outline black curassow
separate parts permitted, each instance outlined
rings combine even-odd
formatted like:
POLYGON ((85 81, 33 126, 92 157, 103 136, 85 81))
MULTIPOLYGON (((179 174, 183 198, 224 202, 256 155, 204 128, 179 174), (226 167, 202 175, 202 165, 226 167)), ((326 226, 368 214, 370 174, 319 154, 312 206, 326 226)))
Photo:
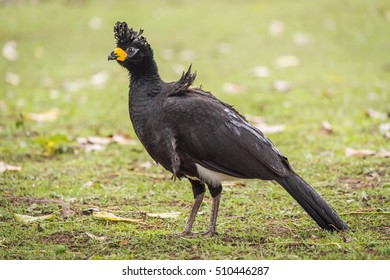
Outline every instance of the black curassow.
POLYGON ((174 178, 187 178, 191 184, 194 196, 194 203, 182 235, 191 235, 193 223, 204 196, 206 185, 212 196, 212 208, 209 228, 205 235, 214 235, 216 231, 216 223, 220 201, 223 181, 236 178, 251 179, 274 180, 284 188, 323 229, 332 231, 350 230, 346 224, 317 192, 294 171, 286 158, 260 130, 253 126, 231 106, 220 101, 210 93, 199 88, 191 88, 197 74, 191 74, 191 67, 178 81, 166 83, 160 77, 151 46, 142 35, 143 30, 136 32, 124 22, 117 22, 114 27, 114 31, 117 47, 109 56, 108 60, 115 60, 129 72, 130 78, 129 103, 130 118, 137 136, 152 158, 172 173, 174 178))

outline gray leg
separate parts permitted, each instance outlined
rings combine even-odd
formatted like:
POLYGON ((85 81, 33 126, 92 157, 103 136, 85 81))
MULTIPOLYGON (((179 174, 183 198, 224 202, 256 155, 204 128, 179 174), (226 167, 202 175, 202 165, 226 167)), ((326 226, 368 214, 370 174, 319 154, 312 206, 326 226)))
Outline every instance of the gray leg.
POLYGON ((204 183, 200 182, 201 181, 189 179, 192 185, 192 188, 194 196, 194 202, 189 216, 184 229, 181 235, 192 235, 192 228, 198 211, 200 207, 203 200, 205 191, 205 187, 204 183))
POLYGON ((212 196, 212 208, 210 220, 209 230, 202 235, 213 236, 216 232, 216 225, 218 213, 221 197, 222 189, 222 185, 215 186, 209 185, 208 184, 208 188, 212 196))
POLYGON ((216 225, 219 207, 220 202, 221 198, 221 193, 220 193, 215 197, 213 197, 212 202, 212 208, 210 220, 209 230, 202 235, 213 236, 216 232, 216 225))
POLYGON ((182 233, 182 235, 191 235, 193 234, 192 231, 193 224, 195 220, 197 213, 203 200, 204 194, 205 193, 201 193, 196 196, 193 204, 192 209, 189 216, 184 229, 182 233))

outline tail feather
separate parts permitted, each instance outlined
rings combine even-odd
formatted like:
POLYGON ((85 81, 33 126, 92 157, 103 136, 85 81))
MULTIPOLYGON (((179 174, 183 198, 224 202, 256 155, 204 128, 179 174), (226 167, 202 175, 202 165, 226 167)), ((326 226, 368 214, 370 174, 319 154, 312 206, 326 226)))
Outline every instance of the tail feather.
POLYGON ((280 178, 276 180, 304 209, 317 223, 321 228, 331 231, 348 231, 349 229, 345 222, 341 219, 327 202, 307 183, 299 176, 294 174, 288 177, 280 178))

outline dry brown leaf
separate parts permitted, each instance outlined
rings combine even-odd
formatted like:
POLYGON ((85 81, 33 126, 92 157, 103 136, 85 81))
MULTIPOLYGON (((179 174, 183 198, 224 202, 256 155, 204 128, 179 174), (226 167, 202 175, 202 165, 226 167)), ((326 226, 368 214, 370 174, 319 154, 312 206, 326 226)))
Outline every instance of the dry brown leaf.
POLYGON ((378 152, 375 154, 375 157, 382 157, 380 158, 390 157, 390 151, 383 150, 378 152))
POLYGON ((311 39, 309 35, 305 33, 301 32, 298 32, 294 34, 293 40, 295 44, 299 46, 303 46, 308 45, 311 41, 311 39))
POLYGON ((244 93, 246 89, 244 86, 238 84, 230 83, 224 83, 222 87, 224 92, 228 93, 229 94, 235 94, 244 93))
POLYGON ((59 116, 60 110, 59 108, 54 108, 42 113, 28 113, 26 114, 26 118, 32 120, 40 122, 54 121, 57 120, 58 116, 59 116))
POLYGON ((88 21, 88 24, 89 28, 94 29, 96 30, 101 28, 103 23, 103 21, 101 17, 97 16, 95 16, 91 17, 88 21))
POLYGON ((103 88, 108 81, 109 77, 109 74, 105 71, 100 71, 91 76, 90 80, 90 84, 93 86, 100 88, 103 88))
POLYGON ((17 45, 16 41, 12 40, 5 43, 2 50, 3 57, 10 61, 14 61, 17 59, 18 55, 17 49, 17 45))
POLYGON ((22 168, 19 166, 8 165, 8 164, 4 162, 0 162, 0 173, 3 173, 7 171, 21 171, 22 168))
POLYGON ((380 158, 390 157, 390 151, 384 150, 379 151, 377 152, 372 150, 364 149, 356 149, 346 148, 345 151, 346 156, 366 157, 369 156, 382 157, 380 158))
POLYGON ((95 136, 91 136, 89 137, 79 137, 77 138, 77 142, 80 144, 94 144, 103 145, 107 145, 113 142, 112 138, 110 137, 103 137, 95 136))
POLYGON ((384 123, 379 125, 379 129, 380 133, 384 135, 385 138, 390 139, 390 123, 384 123))
POLYGON ((122 133, 117 133, 119 134, 114 134, 112 137, 113 142, 114 142, 121 145, 134 145, 138 144, 138 141, 130 138, 130 136, 122 133))
POLYGON ((255 77, 268 77, 270 74, 270 69, 268 67, 264 66, 259 66, 255 67, 250 70, 251 74, 255 77))
POLYGON ((128 240, 120 240, 118 244, 121 246, 126 246, 128 244, 128 240))
POLYGON ((87 153, 89 153, 95 151, 104 151, 106 147, 105 145, 95 144, 81 144, 80 147, 87 153))
POLYGON ((367 116, 371 118, 383 120, 387 119, 389 116, 389 114, 382 112, 376 111, 372 109, 368 109, 366 112, 367 116))
POLYGON ((276 66, 280 68, 286 68, 295 67, 299 65, 299 61, 298 57, 297 57, 293 55, 288 55, 286 56, 282 56, 278 58, 275 62, 276 66))
POLYGON ((5 80, 7 83, 12 85, 15 86, 19 85, 21 80, 19 75, 13 72, 7 72, 5 76, 5 80))
POLYGON ((322 125, 320 129, 320 133, 325 134, 330 134, 334 133, 334 131, 332 125, 326 120, 325 119, 322 123, 322 125))
POLYGON ((346 148, 345 151, 345 155, 349 157, 353 156, 358 157, 362 157, 371 156, 375 155, 376 152, 372 150, 364 149, 358 149, 346 148))
POLYGON ((278 20, 273 20, 269 25, 268 30, 271 36, 277 37, 284 33, 285 29, 285 26, 283 22, 278 20))
POLYGON ((292 88, 292 83, 290 81, 284 80, 277 80, 273 82, 273 89, 278 92, 282 92, 284 93, 290 91, 292 88))

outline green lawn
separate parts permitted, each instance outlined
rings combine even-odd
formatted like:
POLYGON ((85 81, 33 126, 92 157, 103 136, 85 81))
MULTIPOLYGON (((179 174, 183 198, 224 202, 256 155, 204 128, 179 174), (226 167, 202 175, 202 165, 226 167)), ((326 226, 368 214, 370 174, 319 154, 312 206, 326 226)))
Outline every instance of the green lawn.
MULTIPOLYGON (((0 45, 4 52, 0 59, 0 176, 0 259, 390 259, 390 194, 389 125, 390 101, 390 2, 385 0, 261 1, 100 1, 57 1, 14 1, 0 2, 0 45), (280 186, 262 181, 229 182, 224 188, 218 222, 218 236, 212 237, 175 238, 171 235, 182 230, 192 204, 192 189, 187 181, 172 182, 168 173, 153 163, 135 136, 127 112, 128 76, 116 63, 106 61, 114 47, 113 26, 117 20, 127 21, 131 27, 145 29, 145 35, 154 49, 161 76, 168 81, 178 79, 180 72, 191 64, 198 74, 195 83, 232 105, 244 115, 261 116, 268 125, 283 124, 284 130, 268 136, 288 158, 298 173, 326 198, 353 230, 347 233, 330 233, 322 231, 280 186), (143 223, 97 219, 92 213, 105 211, 124 218, 141 219, 143 223), (82 137, 103 136, 111 144, 82 145, 82 137), (51 215, 48 219, 28 223, 21 221, 19 215, 38 216, 51 215), (368 156, 347 156, 348 149, 375 151, 368 156), (176 217, 157 218, 146 214, 180 212, 176 217), (114 136, 124 135, 125 146, 113 141, 114 136), (4 163, 21 169, 4 171, 4 163), (97 149, 87 153, 86 148, 97 149), (252 73, 257 66, 257 76, 252 73)), ((205 231, 208 225, 211 201, 207 194, 195 225, 195 231, 205 231)))

